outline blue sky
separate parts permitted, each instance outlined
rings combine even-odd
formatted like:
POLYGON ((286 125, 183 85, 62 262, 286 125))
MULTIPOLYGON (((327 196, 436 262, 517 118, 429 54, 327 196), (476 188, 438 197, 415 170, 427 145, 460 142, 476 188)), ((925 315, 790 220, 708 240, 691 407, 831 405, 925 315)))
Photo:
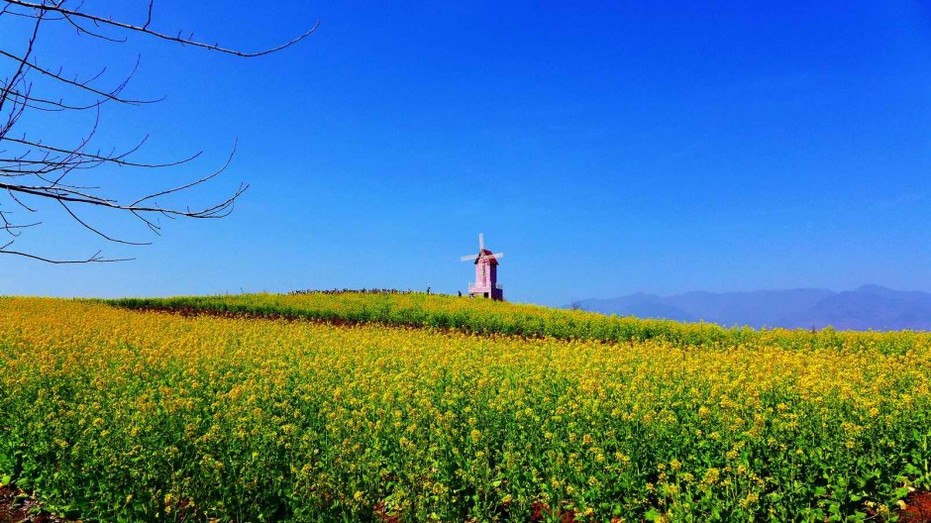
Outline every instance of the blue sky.
MULTIPOLYGON (((393 287, 452 292, 466 287, 473 269, 457 257, 477 250, 477 232, 485 232, 488 247, 506 253, 499 272, 509 300, 557 305, 585 297, 607 297, 636 292, 722 291, 802 287, 846 289, 870 282, 907 290, 931 290, 931 8, 919 2, 817 2, 793 6, 742 2, 678 3, 505 3, 475 2, 369 3, 275 2, 263 10, 215 1, 157 1, 154 22, 161 30, 189 29, 202 39, 247 49, 273 45, 320 21, 320 29, 302 44, 265 58, 244 60, 134 37, 120 47, 50 30, 39 43, 40 57, 80 73, 111 64, 107 74, 117 79, 141 55, 140 69, 127 93, 166 100, 143 107, 104 107, 97 145, 119 145, 152 135, 141 157, 159 159, 205 150, 202 160, 168 172, 102 171, 93 175, 125 195, 200 175, 222 163, 235 138, 240 144, 233 165, 216 183, 176 201, 183 204, 216 201, 243 181, 252 185, 230 217, 216 222, 168 222, 163 237, 153 237, 131 219, 89 213, 106 230, 156 242, 150 247, 127 248, 98 241, 49 210, 45 226, 19 245, 41 254, 86 256, 102 248, 105 254, 138 258, 129 264, 60 267, 9 257, 0 257, 0 293, 81 296, 156 295, 347 287, 393 287)), ((81 118, 33 114, 19 131, 71 144, 90 123, 81 118)), ((85 8, 139 20, 144 7, 93 1, 85 8)), ((19 46, 16 30, 0 19, 0 46, 19 46)))

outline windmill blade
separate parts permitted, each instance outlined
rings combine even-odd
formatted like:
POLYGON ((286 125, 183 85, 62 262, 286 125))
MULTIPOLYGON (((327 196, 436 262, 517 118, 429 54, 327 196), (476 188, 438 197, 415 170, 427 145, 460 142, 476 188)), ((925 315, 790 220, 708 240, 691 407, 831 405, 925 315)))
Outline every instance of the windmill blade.
POLYGON ((503 258, 504 254, 503 252, 501 253, 499 253, 487 254, 486 257, 493 257, 497 259, 503 258))
POLYGON ((464 256, 460 257, 460 260, 463 261, 469 261, 477 259, 480 256, 478 255, 466 255, 468 256, 464 256))
POLYGON ((479 233, 479 239, 480 253, 483 249, 484 251, 484 237, 483 233, 479 233))

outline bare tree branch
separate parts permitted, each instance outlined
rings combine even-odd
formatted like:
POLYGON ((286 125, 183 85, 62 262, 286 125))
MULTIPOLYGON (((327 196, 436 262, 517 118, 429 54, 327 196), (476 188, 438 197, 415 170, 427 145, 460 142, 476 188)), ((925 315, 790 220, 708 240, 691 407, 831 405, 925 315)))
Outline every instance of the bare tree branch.
POLYGON ((125 104, 135 105, 158 102, 162 100, 137 100, 121 98, 119 94, 125 87, 128 82, 132 77, 135 70, 127 76, 125 80, 115 88, 109 92, 102 91, 91 86, 90 83, 99 77, 103 73, 99 73, 95 77, 82 81, 70 79, 57 72, 39 66, 34 60, 30 63, 27 57, 20 57, 0 49, 0 56, 6 57, 12 60, 19 62, 21 68, 24 65, 30 69, 40 73, 58 81, 107 99, 125 104))
MULTIPOLYGON (((119 45, 128 45, 128 34, 138 33, 181 46, 188 46, 244 58, 264 56, 291 47, 314 33, 319 23, 283 44, 257 51, 245 51, 193 39, 193 32, 173 34, 153 29, 154 0, 144 1, 145 21, 137 24, 85 11, 83 1, 66 7, 67 0, 0 0, 0 16, 12 16, 30 29, 23 32, 23 49, 0 46, 0 59, 13 66, 9 76, 0 79, 0 189, 7 199, 0 198, 0 230, 10 240, 0 247, 0 253, 56 264, 107 263, 132 260, 124 257, 102 257, 99 251, 92 256, 62 259, 10 248, 25 231, 41 226, 44 220, 16 221, 17 211, 38 217, 48 210, 34 202, 53 202, 73 223, 106 242, 129 246, 147 245, 152 242, 119 238, 88 222, 81 209, 97 208, 136 219, 152 233, 161 234, 160 218, 218 219, 230 215, 238 198, 250 187, 244 183, 223 200, 194 207, 159 204, 159 199, 170 199, 215 179, 229 167, 238 147, 235 141, 225 162, 218 169, 171 187, 147 192, 134 198, 116 197, 113 188, 122 178, 103 183, 86 183, 83 173, 100 169, 168 169, 189 165, 201 156, 201 151, 174 160, 148 161, 138 157, 149 136, 145 135, 133 146, 123 149, 94 146, 103 105, 109 103, 133 106, 161 101, 123 96, 141 61, 138 56, 131 71, 112 86, 101 85, 108 68, 104 66, 91 76, 68 73, 61 67, 39 62, 35 56, 41 28, 47 24, 67 24, 77 36, 119 45), (32 112, 56 113, 95 110, 94 122, 73 146, 60 145, 18 130, 21 119, 32 112)), ((5 30, 0 20, 0 32, 5 30)))
POLYGON ((140 26, 131 24, 105 17, 68 9, 61 7, 61 4, 51 5, 29 2, 21 0, 4 0, 8 3, 37 10, 50 11, 63 15, 90 20, 96 23, 145 34, 168 41, 241 57, 257 57, 270 54, 287 48, 310 36, 319 26, 319 20, 310 29, 285 43, 259 51, 247 52, 223 47, 218 44, 210 44, 194 40, 189 37, 182 37, 180 31, 176 36, 152 30, 148 28, 151 21, 152 3, 150 2, 146 23, 140 26))
POLYGON ((12 250, 7 248, 14 243, 11 241, 4 246, 0 246, 0 254, 14 255, 28 258, 52 264, 77 264, 100 263, 109 263, 131 261, 136 258, 107 258, 101 257, 101 250, 86 259, 59 259, 49 258, 25 252, 12 250))

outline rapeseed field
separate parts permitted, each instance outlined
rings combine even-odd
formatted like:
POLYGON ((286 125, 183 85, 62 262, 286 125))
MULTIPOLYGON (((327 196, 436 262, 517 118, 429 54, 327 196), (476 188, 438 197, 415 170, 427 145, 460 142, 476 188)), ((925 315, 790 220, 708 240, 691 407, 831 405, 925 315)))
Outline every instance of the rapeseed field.
POLYGON ((277 306, 278 319, 196 316, 134 311, 99 302, 30 298, 0 298, 0 481, 35 493, 49 508, 74 518, 107 522, 168 521, 557 521, 570 514, 576 521, 893 521, 903 498, 913 489, 931 489, 931 338, 924 334, 736 330, 626 319, 442 297, 229 297, 228 308, 277 306), (356 319, 360 323, 333 325, 284 318, 356 319), (416 322, 391 321, 392 315, 412 308, 419 311, 416 322), (362 309, 369 319, 346 317, 362 309))

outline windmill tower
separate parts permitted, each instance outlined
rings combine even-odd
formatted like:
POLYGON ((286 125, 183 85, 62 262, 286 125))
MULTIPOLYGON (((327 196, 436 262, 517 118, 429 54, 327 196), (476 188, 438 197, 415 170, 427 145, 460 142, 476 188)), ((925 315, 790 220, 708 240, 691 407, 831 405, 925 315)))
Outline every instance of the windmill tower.
POLYGON ((469 283, 469 294, 473 297, 477 297, 490 298, 494 300, 503 301, 503 285, 497 282, 497 272, 498 260, 505 255, 502 253, 494 253, 484 247, 484 238, 482 233, 479 234, 479 254, 462 256, 460 261, 469 261, 474 260, 475 268, 475 283, 469 283))

